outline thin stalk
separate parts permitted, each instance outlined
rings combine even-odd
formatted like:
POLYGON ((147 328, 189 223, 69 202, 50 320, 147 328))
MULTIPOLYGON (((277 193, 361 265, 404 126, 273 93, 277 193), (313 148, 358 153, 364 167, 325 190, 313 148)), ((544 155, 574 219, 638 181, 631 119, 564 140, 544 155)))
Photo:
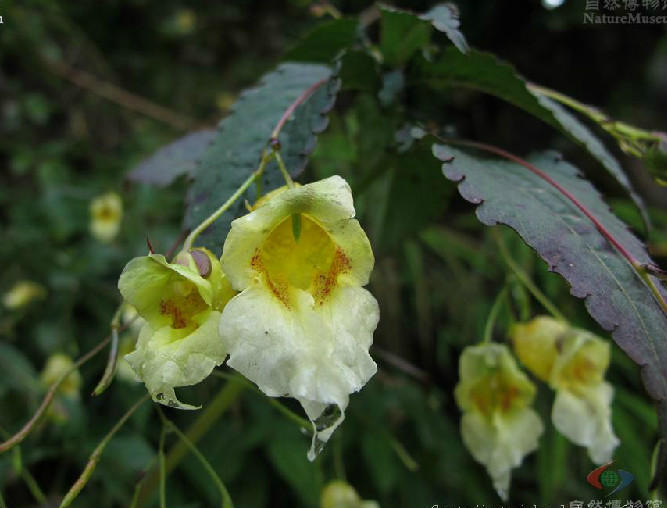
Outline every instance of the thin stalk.
POLYGON ((60 504, 60 508, 65 508, 73 502, 87 483, 92 475, 99 461, 104 450, 109 442, 125 423, 136 411, 144 403, 149 399, 149 394, 145 394, 125 413, 93 451, 80 477, 72 486, 60 504))
POLYGON ((342 449, 342 433, 340 429, 339 429, 333 443, 333 454, 334 468, 335 474, 337 479, 344 481, 346 480, 346 477, 344 463, 342 449))
MULTIPOLYGON (((14 468, 23 480, 35 500, 40 505, 44 504, 47 498, 35 479, 27 468, 26 468, 22 458, 21 448, 16 446, 13 450, 14 455, 13 460, 14 468)), ((0 425, 0 437, 6 440, 9 436, 9 433, 0 425)), ((0 508, 2 508, 2 504, 0 504, 0 508)))
MULTIPOLYGON (((176 425, 171 420, 166 417, 160 408, 155 406, 166 429, 176 434, 179 438, 187 447, 190 451, 199 461, 209 475, 212 480, 216 485, 221 495, 222 502, 221 504, 222 508, 235 508, 228 490, 213 468, 205 457, 198 449, 176 425)), ((166 477, 166 467, 162 459, 160 468, 161 470, 161 482, 162 484, 166 477)), ((161 492, 161 508, 166 508, 166 504, 162 505, 163 497, 161 492)), ((161 489, 163 489, 163 485, 161 484, 161 489)))
POLYGON ((278 149, 274 148, 273 154, 284 179, 288 188, 294 188, 294 183, 289 173, 286 168, 278 149))
POLYGON ((241 383, 254 392, 267 398, 269 403, 270 404, 290 420, 306 431, 312 432, 312 426, 309 421, 299 416, 275 399, 267 396, 255 385, 244 378, 236 374, 230 374, 225 372, 213 370, 213 376, 220 378, 241 383))
POLYGON ((110 323, 111 333, 111 344, 108 361, 102 377, 93 391, 92 395, 95 396, 100 395, 110 384, 113 379, 116 367, 118 353, 119 337, 118 329, 120 328, 120 321, 124 304, 121 304, 117 309, 110 323))
POLYGON ((2 495, 2 492, 0 492, 0 508, 7 508, 7 506, 2 495))
POLYGON ((555 304, 536 286, 532 280, 518 265, 511 256, 505 244, 498 233, 494 232, 493 236, 499 248, 502 258, 516 277, 524 286, 540 303, 553 317, 562 322, 567 322, 565 316, 560 312, 555 304))
MULTIPOLYGON (((160 508, 167 508, 166 501, 166 463, 164 449, 165 439, 167 432, 167 425, 163 422, 159 443, 158 457, 159 471, 159 500, 160 508)), ((158 410, 161 417, 162 417, 162 412, 158 410)))
MULTIPOLYGON (((78 360, 51 385, 41 404, 30 420, 25 424, 23 428, 16 433, 11 438, 0 444, 0 454, 9 450, 23 441, 30 433, 43 416, 53 400, 58 389, 64 380, 74 371, 84 364, 102 350, 111 340, 111 336, 108 336, 92 349, 78 360)), ((128 325, 123 325, 119 330, 119 332, 125 329, 128 325)))
POLYGON ((483 337, 483 344, 491 343, 494 326, 497 319, 498 314, 502 305, 506 298, 508 289, 506 285, 500 292, 497 296, 493 304, 486 322, 483 337))
MULTIPOLYGON (((190 443, 197 443, 201 437, 207 433, 224 412, 228 410, 240 395, 245 387, 243 383, 232 381, 225 384, 214 398, 185 433, 190 443)), ((158 486, 159 480, 159 475, 156 467, 152 467, 146 476, 136 497, 136 506, 143 507, 147 505, 158 486)), ((176 468, 191 450, 183 441, 179 441, 168 453, 166 459, 166 471, 167 475, 176 468)))
POLYGON ((225 203, 206 219, 189 234, 184 243, 184 250, 188 251, 191 250, 194 240, 236 202, 262 172, 268 160, 262 156, 262 160, 258 169, 254 171, 229 199, 225 203))

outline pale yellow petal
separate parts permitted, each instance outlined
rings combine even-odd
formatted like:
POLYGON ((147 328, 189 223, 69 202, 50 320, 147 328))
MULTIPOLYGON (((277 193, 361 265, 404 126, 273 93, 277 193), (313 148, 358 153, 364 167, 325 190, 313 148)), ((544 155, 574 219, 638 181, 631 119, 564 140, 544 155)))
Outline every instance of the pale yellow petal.
POLYGON ((574 443, 587 448, 591 460, 597 464, 602 464, 611 461, 613 453, 619 442, 611 427, 611 403, 613 395, 613 389, 609 383, 602 382, 597 385, 582 387, 576 392, 565 390, 558 390, 552 410, 552 420, 556 428, 564 435, 574 443))
POLYGON ((308 292, 299 290, 293 308, 288 308, 263 286, 255 286, 234 297, 224 309, 220 323, 220 334, 230 354, 228 364, 253 382, 268 396, 291 396, 300 401, 312 422, 320 418, 328 406, 336 405, 341 413, 328 422, 328 426, 320 430, 313 439, 313 446, 317 446, 316 441, 326 442, 331 433, 342 421, 350 394, 360 389, 376 371, 376 366, 368 352, 379 317, 378 305, 370 293, 363 288, 349 287, 338 288, 325 304, 319 305, 308 292))
POLYGON ((156 330, 147 322, 142 329, 135 351, 125 357, 139 379, 143 381, 154 400, 169 406, 184 409, 195 409, 195 407, 181 403, 177 398, 174 391, 174 387, 194 385, 205 379, 215 367, 223 363, 227 353, 218 333, 219 311, 209 311, 197 317, 202 321, 194 332, 185 328, 179 330, 164 326, 156 330))

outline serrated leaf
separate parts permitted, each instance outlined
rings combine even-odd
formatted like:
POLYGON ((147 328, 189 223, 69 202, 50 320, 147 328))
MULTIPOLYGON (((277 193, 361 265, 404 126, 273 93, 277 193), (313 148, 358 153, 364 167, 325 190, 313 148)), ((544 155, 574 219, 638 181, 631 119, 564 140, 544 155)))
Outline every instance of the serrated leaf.
POLYGON ((556 128, 561 128, 552 113, 539 104, 538 100, 528 89, 525 82, 517 73, 513 66, 499 59, 494 55, 476 50, 470 50, 468 54, 464 55, 454 48, 446 48, 437 62, 430 62, 423 58, 418 59, 415 78, 419 81, 437 88, 444 88, 454 86, 460 86, 473 89, 496 96, 521 108, 556 128))
POLYGON ((436 29, 446 34, 447 36, 459 51, 464 54, 468 52, 469 48, 465 38, 459 29, 460 24, 458 8, 455 4, 448 3, 436 5, 419 18, 431 22, 436 29))
POLYGON ((547 98, 529 89, 525 80, 519 76, 513 66, 488 53, 472 50, 465 56, 449 47, 436 64, 422 59, 418 62, 418 80, 438 87, 461 86, 473 89, 496 96, 521 108, 555 128, 572 140, 584 147, 611 175, 630 195, 646 218, 645 207, 641 199, 636 193, 620 165, 599 140, 585 125, 559 105, 547 98))
POLYGON ((180 176, 189 175, 193 173, 206 150, 213 140, 216 134, 216 130, 209 129, 191 133, 163 147, 130 171, 127 176, 127 180, 160 187, 167 186, 180 176))
POLYGON ((430 41, 431 25, 420 19, 416 14, 387 6, 381 6, 381 23, 380 50, 384 58, 385 63, 391 66, 402 66, 419 49, 423 47, 430 41))
MULTIPOLYGON (((281 154, 287 168, 294 176, 302 171, 315 144, 315 134, 327 126, 326 114, 332 106, 340 84, 329 67, 315 64, 285 63, 263 77, 260 85, 243 93, 231 114, 222 121, 217 136, 204 155, 201 163, 194 174, 194 180, 188 191, 184 228, 192 229, 208 217, 230 196, 234 193, 259 165, 262 153, 283 113, 301 96, 312 87, 322 83, 295 111, 280 133, 281 154)), ((231 221, 245 211, 243 197, 199 236, 195 243, 220 254, 231 221)), ((262 191, 267 192, 285 184, 281 175, 273 162, 265 169, 262 180, 262 191)), ((252 187, 246 194, 248 201, 254 202, 255 191, 252 187)))
POLYGON ((542 106, 551 111, 563 130, 568 134, 570 138, 586 148, 589 153, 602 164, 615 179, 630 195, 632 199, 642 213, 646 223, 648 218, 645 205, 640 197, 634 190, 631 183, 619 163, 598 138, 581 122, 561 105, 547 97, 535 91, 531 90, 542 106))
POLYGON ((331 61, 342 51, 351 46, 355 43, 359 26, 359 21, 355 18, 342 18, 320 24, 307 34, 291 49, 285 55, 284 60, 289 61, 314 62, 327 63, 331 61))
POLYGON ((463 34, 459 30, 458 8, 453 4, 438 4, 425 14, 420 15, 393 7, 384 5, 380 6, 381 12, 381 27, 380 50, 384 57, 385 62, 391 66, 402 66, 420 49, 426 46, 429 42, 433 27, 447 36, 459 51, 467 54, 468 46, 463 34))
MULTIPOLYGON (((649 394, 659 402, 663 437, 667 428, 667 327, 667 317, 648 288, 634 269, 599 232, 590 220, 569 200, 545 180, 521 165, 513 162, 481 159, 449 146, 434 145, 434 155, 443 162, 443 172, 448 179, 459 182, 459 191, 466 200, 479 205, 476 211, 478 219, 486 225, 504 224, 509 226, 548 263, 550 270, 559 273, 570 284, 572 295, 585 299, 587 311, 605 329, 611 331, 613 339, 641 368, 643 380, 649 394)), ((580 174, 575 167, 563 161, 556 153, 545 153, 529 159, 534 166, 546 173, 584 205, 626 250, 642 263, 652 263, 641 242, 611 212, 598 193, 580 174)), ((666 291, 660 289, 664 299, 666 291)))

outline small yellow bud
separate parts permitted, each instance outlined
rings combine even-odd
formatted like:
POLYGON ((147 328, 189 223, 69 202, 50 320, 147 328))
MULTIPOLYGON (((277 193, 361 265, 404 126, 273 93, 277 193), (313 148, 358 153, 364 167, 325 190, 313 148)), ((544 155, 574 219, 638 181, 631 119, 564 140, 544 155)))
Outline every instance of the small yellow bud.
POLYGON ((93 199, 90 205, 90 230, 93 236, 100 241, 105 242, 110 242, 116 237, 120 229, 123 210, 121 197, 118 194, 111 192, 93 199))
POLYGON ((320 503, 321 508, 379 508, 379 505, 374 501, 367 501, 361 500, 354 488, 345 482, 340 480, 336 480, 329 483, 322 491, 320 503))
POLYGON ((33 301, 44 298, 46 295, 46 291, 44 287, 35 282, 27 280, 20 280, 3 296, 3 305, 7 308, 13 310, 18 309, 27 305, 33 301))
MULTIPOLYGON (((74 362, 70 357, 64 354, 58 353, 50 356, 41 374, 41 379, 44 384, 49 386, 56 382, 63 374, 73 366, 74 362)), ((81 376, 78 370, 74 370, 61 384, 58 390, 59 393, 69 398, 78 398, 82 382, 81 376)))

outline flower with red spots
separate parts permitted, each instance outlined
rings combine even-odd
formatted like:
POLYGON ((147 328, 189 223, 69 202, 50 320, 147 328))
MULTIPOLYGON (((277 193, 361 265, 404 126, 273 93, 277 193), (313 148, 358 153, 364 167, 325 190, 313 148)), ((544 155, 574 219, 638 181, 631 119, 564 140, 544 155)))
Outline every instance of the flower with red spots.
POLYGON ((137 312, 145 321, 139 334, 135 351, 126 356, 127 361, 135 372, 138 379, 144 382, 154 401, 183 409, 195 408, 179 402, 173 387, 193 385, 205 379, 217 365, 222 364, 227 354, 218 333, 218 322, 223 308, 234 294, 229 283, 222 272, 219 261, 206 249, 196 249, 190 252, 181 252, 171 264, 163 256, 158 254, 135 258, 128 263, 120 277, 119 288, 126 301, 135 307, 137 312))
POLYGON ((230 355, 228 364, 252 381, 268 396, 294 396, 302 405, 315 429, 309 456, 312 460, 344 417, 350 394, 361 389, 376 371, 376 366, 368 351, 380 316, 376 299, 362 287, 367 284, 375 262, 368 238, 357 221, 350 188, 341 177, 335 176, 309 185, 279 189, 260 201, 252 212, 234 221, 224 246, 221 261, 223 270, 238 293, 225 307, 220 322, 220 334, 230 355))

